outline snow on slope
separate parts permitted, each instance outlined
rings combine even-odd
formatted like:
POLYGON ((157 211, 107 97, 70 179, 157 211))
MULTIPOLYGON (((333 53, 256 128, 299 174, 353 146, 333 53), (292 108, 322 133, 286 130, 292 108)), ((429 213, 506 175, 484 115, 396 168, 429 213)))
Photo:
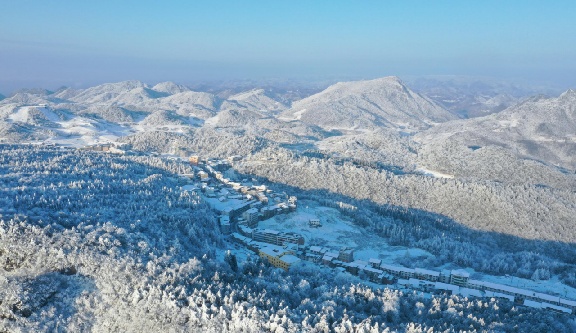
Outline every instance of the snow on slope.
POLYGON ((156 126, 158 127, 170 125, 188 125, 189 123, 186 118, 177 114, 172 111, 163 110, 159 110, 151 114, 139 123, 142 125, 149 126, 156 126))
POLYGON ((35 119, 39 118, 43 120, 53 122, 57 122, 61 119, 52 111, 45 107, 37 106, 20 107, 16 112, 8 116, 8 120, 9 119, 15 122, 31 123, 35 123, 35 119))
POLYGON ((434 124, 457 118, 429 100, 410 90, 396 77, 386 77, 374 80, 338 83, 317 94, 293 103, 292 107, 280 115, 280 119, 288 121, 297 120, 316 125, 329 129, 373 129, 379 127, 385 127, 412 130, 426 129, 434 124))
POLYGON ((130 111, 134 111, 151 113, 160 110, 172 110, 183 116, 193 116, 200 119, 205 119, 214 115, 217 110, 218 100, 214 95, 202 92, 195 92, 183 86, 168 82, 160 83, 151 88, 139 81, 124 81, 126 82, 110 83, 101 85, 78 91, 65 90, 57 94, 61 98, 69 100, 91 108, 97 105, 104 107, 122 107, 130 111))
MULTIPOLYGON (((549 162, 570 169, 576 169, 576 91, 570 89, 556 98, 534 97, 496 114, 467 120, 461 120, 445 123, 429 130, 416 135, 415 139, 425 145, 427 149, 432 150, 442 147, 453 147, 452 150, 466 150, 482 152, 481 148, 488 147, 495 147, 509 152, 520 157, 549 162)), ((447 152, 437 154, 446 159, 447 152)))
POLYGON ((9 104, 1 108, 4 120, 0 123, 2 139, 7 142, 33 142, 38 141, 51 142, 78 147, 89 145, 96 143, 113 141, 132 132, 130 128, 99 119, 77 115, 43 105, 27 106, 19 106, 15 104, 9 104))
POLYGON ((18 93, 14 95, 1 101, 2 104, 9 104, 13 103, 17 104, 36 105, 50 102, 47 96, 43 96, 26 93, 18 93))
POLYGON ((69 100, 76 102, 89 103, 103 103, 108 102, 116 98, 123 93, 138 88, 144 88, 147 86, 145 84, 139 81, 122 81, 124 82, 113 83, 109 83, 100 85, 83 90, 69 100))
POLYGON ((171 95, 184 92, 191 91, 191 89, 182 85, 179 85, 172 82, 162 82, 157 84, 152 87, 152 90, 159 92, 165 93, 171 95))
POLYGON ((213 94, 202 92, 187 91, 179 93, 159 99, 157 107, 162 107, 163 109, 174 110, 179 114, 185 116, 193 116, 202 119, 206 119, 216 114, 217 110, 217 106, 219 103, 218 99, 213 94))
POLYGON ((279 112, 286 109, 286 105, 268 96, 264 89, 254 89, 249 91, 240 93, 229 97, 224 102, 221 107, 222 110, 231 109, 237 109, 242 108, 250 111, 271 112, 279 112))

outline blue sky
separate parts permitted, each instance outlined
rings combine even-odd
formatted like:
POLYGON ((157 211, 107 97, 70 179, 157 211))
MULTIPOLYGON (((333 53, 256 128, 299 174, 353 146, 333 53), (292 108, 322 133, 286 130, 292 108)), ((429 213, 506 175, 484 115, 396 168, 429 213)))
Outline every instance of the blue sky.
POLYGON ((22 87, 88 86, 97 83, 136 79, 151 83, 168 80, 184 83, 218 80, 267 79, 371 78, 388 75, 466 75, 553 82, 568 87, 576 84, 576 1, 491 1, 413 1, 297 1, 146 1, 0 0, 0 93, 22 87))

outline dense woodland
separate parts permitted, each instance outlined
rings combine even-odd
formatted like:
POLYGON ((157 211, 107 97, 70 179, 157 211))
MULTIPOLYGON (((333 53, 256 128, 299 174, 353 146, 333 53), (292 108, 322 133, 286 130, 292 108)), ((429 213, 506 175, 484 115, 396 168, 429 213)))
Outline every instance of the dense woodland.
MULTIPOLYGON (((297 266, 289 273, 271 267, 254 256, 243 263, 226 250, 230 246, 218 231, 215 214, 198 197, 181 191, 177 173, 190 173, 189 165, 153 157, 121 156, 75 150, 32 146, 2 145, 0 151, 0 331, 54 332, 58 331, 129 332, 141 331, 261 332, 340 332, 515 331, 570 332, 576 329, 571 316, 514 306, 511 302, 492 299, 469 299, 457 296, 435 295, 428 299, 412 293, 361 285, 348 274, 335 274, 332 270, 306 265, 297 266)), ((451 239, 436 239, 438 235, 421 223, 422 234, 410 232, 425 215, 348 198, 350 202, 368 210, 356 219, 368 228, 374 228, 393 242, 414 242, 425 248, 425 242, 445 242, 446 249, 458 243, 451 239)), ((332 171, 337 170, 347 179, 352 177, 351 166, 337 166, 306 160, 308 167, 298 169, 306 176, 324 175, 332 186, 346 186, 332 171)), ((278 163, 271 167, 260 167, 258 172, 272 179, 283 177, 284 183, 294 172, 278 163)), ((300 195, 323 198, 327 204, 332 198, 328 192, 304 191, 321 185, 308 178, 310 184, 302 189, 300 195)), ((457 232, 458 237, 473 237, 473 232, 438 219, 435 226, 457 232)), ((557 256, 552 263, 564 267, 570 265, 557 256)), ((533 254, 540 260, 546 260, 545 254, 533 254)), ((523 262, 527 258, 522 257, 511 261, 523 262)), ((451 252, 442 247, 441 253, 451 252)), ((492 252, 470 254, 488 255, 492 252)))
POLYGON ((313 158, 278 149, 264 149, 246 159, 237 169, 247 174, 257 174, 272 181, 292 186, 291 191, 299 191, 300 196, 313 198, 330 206, 342 200, 359 208, 349 213, 359 225, 366 227, 383 236, 392 244, 419 247, 436 254, 435 262, 428 263, 435 266, 450 262, 484 272, 500 275, 509 274, 522 277, 548 277, 553 274, 559 274, 566 283, 576 287, 576 247, 572 240, 576 238, 573 221, 576 211, 576 193, 568 190, 556 189, 527 184, 523 185, 436 178, 413 174, 397 174, 384 170, 326 158, 313 158))

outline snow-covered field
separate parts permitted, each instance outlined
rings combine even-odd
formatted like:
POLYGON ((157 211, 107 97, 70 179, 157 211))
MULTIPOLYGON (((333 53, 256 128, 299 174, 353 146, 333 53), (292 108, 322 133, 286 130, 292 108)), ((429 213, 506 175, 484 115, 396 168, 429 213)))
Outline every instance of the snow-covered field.
POLYGON ((387 263, 394 264, 398 258, 406 256, 407 250, 411 257, 432 256, 429 252, 420 249, 391 246, 383 238, 368 232, 353 224, 349 218, 341 214, 337 209, 323 206, 313 201, 301 200, 298 204, 297 211, 289 214, 276 216, 259 223, 259 227, 282 231, 289 231, 301 234, 306 240, 306 245, 319 245, 337 249, 344 247, 354 248, 354 258, 367 261, 371 258, 378 258, 387 263), (308 221, 314 218, 320 219, 322 226, 317 228, 309 226, 308 221))
POLYGON ((447 174, 432 170, 422 167, 420 167, 415 170, 425 175, 432 176, 436 178, 454 178, 454 175, 447 174))

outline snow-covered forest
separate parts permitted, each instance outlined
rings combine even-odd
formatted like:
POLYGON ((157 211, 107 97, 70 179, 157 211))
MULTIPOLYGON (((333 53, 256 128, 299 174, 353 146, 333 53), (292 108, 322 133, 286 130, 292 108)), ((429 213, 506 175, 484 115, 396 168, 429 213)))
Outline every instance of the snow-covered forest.
MULTIPOLYGON (((575 329, 573 318, 567 315, 515 306, 512 302, 494 299, 484 300, 442 295, 425 298, 413 293, 373 287, 335 273, 329 269, 303 265, 288 273, 270 266, 255 256, 239 263, 235 256, 226 251, 228 244, 218 231, 215 215, 201 199, 180 190, 178 174, 191 172, 188 164, 151 157, 121 156, 69 149, 34 146, 2 145, 0 155, 1 181, 0 228, 0 326, 2 331, 31 331, 40 332, 73 331, 113 332, 122 331, 191 331, 214 332, 237 331, 310 332, 455 331, 544 331, 569 332, 575 329)), ((406 213, 395 215, 391 209, 381 211, 375 206, 357 220, 367 223, 366 227, 377 228, 379 224, 367 222, 379 216, 409 224, 406 213)), ((394 230, 382 228, 381 232, 403 241, 394 230)), ((418 235, 408 237, 407 241, 422 242, 418 235)), ((519 253, 518 263, 531 255, 519 253)), ((557 258, 557 266, 567 265, 557 258)))
POLYGON ((501 275, 507 274, 530 278, 537 271, 560 275, 563 281, 571 286, 576 286, 575 245, 571 242, 576 236, 571 226, 576 209, 576 194, 572 191, 525 185, 505 184, 494 182, 472 182, 464 180, 437 178, 411 174, 396 175, 387 171, 326 158, 309 157, 278 149, 264 149, 248 158, 238 166, 239 170, 248 174, 257 174, 279 183, 286 184, 302 198, 310 197, 336 207, 339 201, 347 202, 359 208, 350 213, 357 224, 370 229, 388 239, 391 244, 419 247, 437 255, 435 264, 451 262, 480 271, 501 275))

